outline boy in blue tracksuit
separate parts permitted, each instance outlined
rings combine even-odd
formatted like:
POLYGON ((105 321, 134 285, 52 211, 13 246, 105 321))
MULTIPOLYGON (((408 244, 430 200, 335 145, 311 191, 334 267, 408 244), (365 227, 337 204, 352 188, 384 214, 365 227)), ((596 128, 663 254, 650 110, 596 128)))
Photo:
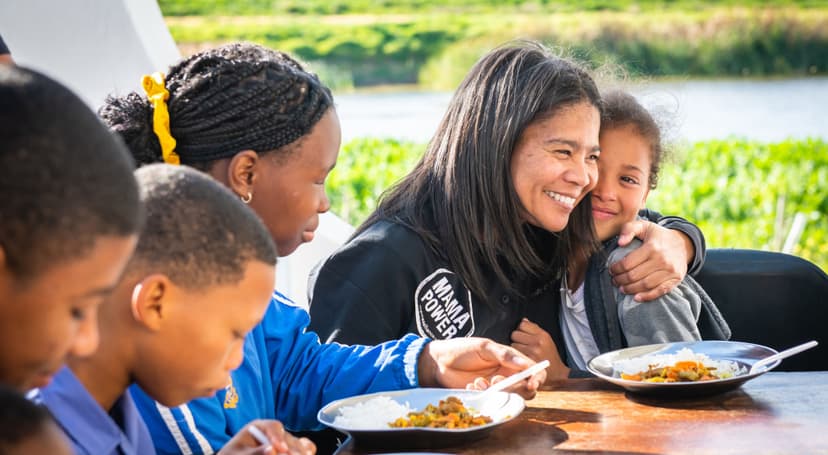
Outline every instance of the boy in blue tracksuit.
MULTIPOLYGON (((132 395, 150 431, 158 454, 212 454, 227 443, 232 435, 253 419, 278 419, 289 430, 297 431, 318 429, 322 427, 315 418, 318 410, 331 401, 360 394, 417 387, 461 387, 478 377, 512 373, 531 365, 526 358, 517 356, 517 351, 481 338, 465 338, 433 341, 410 334, 400 339, 373 346, 321 344, 316 334, 305 330, 309 322, 309 314, 275 291, 262 321, 246 336, 243 364, 231 374, 231 384, 212 398, 198 399, 174 408, 167 408, 154 401, 137 386, 133 386, 132 395)), ((545 373, 535 376, 522 392, 531 395, 543 381, 545 373)))
POLYGON ((199 399, 175 408, 160 407, 138 387, 133 387, 133 396, 149 427, 159 453, 211 453, 229 440, 228 428, 240 428, 249 421, 259 418, 278 419, 290 430, 305 430, 321 428, 316 419, 316 412, 326 404, 337 399, 364 393, 410 388, 418 386, 417 359, 427 340, 412 335, 374 347, 321 344, 315 333, 304 331, 310 319, 307 312, 295 305, 276 291, 263 320, 245 339, 245 363, 232 373, 232 384, 212 398, 199 399))
MULTIPOLYGON (((135 171, 146 210, 145 226, 131 261, 99 312, 101 342, 98 350, 84 358, 71 358, 50 384, 32 393, 32 398, 47 407, 79 455, 145 455, 155 453, 153 440, 129 392, 130 384, 139 384, 160 402, 173 406, 201 396, 211 396, 228 383, 231 371, 241 364, 246 334, 256 326, 266 311, 274 281, 276 249, 264 226, 252 211, 215 181, 191 169, 158 164, 135 171), (233 305, 225 304, 232 295, 233 305)), ((285 435, 279 422, 259 420, 249 423, 264 432, 276 453, 313 454, 313 443, 285 435)), ((261 445, 245 430, 224 445, 224 453, 250 453, 250 449, 261 445)))

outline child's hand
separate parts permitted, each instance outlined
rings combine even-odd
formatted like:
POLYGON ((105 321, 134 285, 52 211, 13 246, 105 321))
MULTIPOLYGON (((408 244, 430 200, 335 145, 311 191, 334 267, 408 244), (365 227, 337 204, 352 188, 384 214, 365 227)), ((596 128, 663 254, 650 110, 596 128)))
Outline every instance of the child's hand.
POLYGON ((512 332, 511 337, 512 342, 511 346, 518 350, 537 362, 547 359, 550 361, 550 365, 547 369, 547 384, 559 380, 567 379, 570 370, 562 361, 558 353, 556 345, 549 334, 538 325, 524 318, 519 325, 516 330, 512 332))
POLYGON ((280 422, 273 420, 256 420, 251 422, 240 431, 219 451, 219 455, 280 455, 284 454, 297 455, 312 455, 316 453, 315 444, 306 438, 297 438, 288 433, 280 422), (255 438, 249 429, 250 426, 255 426, 267 439, 270 444, 264 444, 255 438))
POLYGON ((626 246, 635 236, 642 240, 642 246, 631 252, 623 259, 611 265, 610 272, 613 277, 613 282, 623 294, 634 295, 635 301, 649 301, 669 293, 683 280, 687 272, 687 266, 694 254, 692 242, 681 232, 668 229, 648 221, 636 220, 623 225, 618 242, 619 246, 626 246))

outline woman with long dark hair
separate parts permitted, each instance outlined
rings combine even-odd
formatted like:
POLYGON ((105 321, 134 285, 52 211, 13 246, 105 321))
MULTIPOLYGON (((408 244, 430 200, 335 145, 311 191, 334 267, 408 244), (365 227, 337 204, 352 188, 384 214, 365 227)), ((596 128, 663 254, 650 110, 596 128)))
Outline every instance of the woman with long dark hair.
POLYGON ((559 283, 569 257, 588 258, 597 248, 588 193, 597 183, 601 105, 599 90, 587 71, 567 59, 557 57, 538 44, 522 42, 495 49, 477 62, 458 88, 425 153, 413 170, 384 195, 376 211, 359 227, 352 239, 319 267, 311 279, 311 328, 326 340, 347 343, 376 343, 410 332, 438 339, 468 336, 485 336, 501 343, 522 343, 520 332, 532 331, 526 324, 535 324, 550 333, 560 355, 553 359, 546 378, 553 379, 568 376, 559 323, 559 283))

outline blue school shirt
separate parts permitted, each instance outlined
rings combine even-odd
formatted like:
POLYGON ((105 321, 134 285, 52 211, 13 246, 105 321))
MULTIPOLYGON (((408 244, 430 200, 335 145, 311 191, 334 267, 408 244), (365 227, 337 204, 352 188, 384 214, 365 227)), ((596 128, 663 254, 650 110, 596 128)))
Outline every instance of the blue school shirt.
POLYGON ((181 406, 169 408, 156 403, 137 386, 131 388, 132 395, 149 429, 159 454, 213 454, 249 422, 255 419, 277 419, 292 431, 322 429, 316 418, 317 411, 331 401, 359 394, 418 387, 417 362, 421 350, 429 340, 412 335, 376 346, 348 346, 337 344, 321 344, 317 334, 305 331, 310 319, 307 312, 276 291, 263 319, 245 338, 243 364, 231 374, 232 384, 212 398, 198 399, 181 406))
POLYGON ((70 440, 76 454, 91 455, 142 455, 155 453, 151 437, 129 393, 125 392, 115 403, 109 414, 98 404, 67 366, 57 373, 51 383, 34 394, 33 400, 47 407, 70 440), (123 427, 118 426, 113 417, 122 423, 123 427))

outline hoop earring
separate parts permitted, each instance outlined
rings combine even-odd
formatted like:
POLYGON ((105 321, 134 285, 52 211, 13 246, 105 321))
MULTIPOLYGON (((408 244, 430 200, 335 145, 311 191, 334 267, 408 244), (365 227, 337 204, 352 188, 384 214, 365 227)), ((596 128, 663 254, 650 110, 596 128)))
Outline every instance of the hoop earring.
POLYGON ((248 204, 252 201, 252 193, 249 191, 248 191, 246 196, 244 196, 240 198, 243 203, 248 204))

